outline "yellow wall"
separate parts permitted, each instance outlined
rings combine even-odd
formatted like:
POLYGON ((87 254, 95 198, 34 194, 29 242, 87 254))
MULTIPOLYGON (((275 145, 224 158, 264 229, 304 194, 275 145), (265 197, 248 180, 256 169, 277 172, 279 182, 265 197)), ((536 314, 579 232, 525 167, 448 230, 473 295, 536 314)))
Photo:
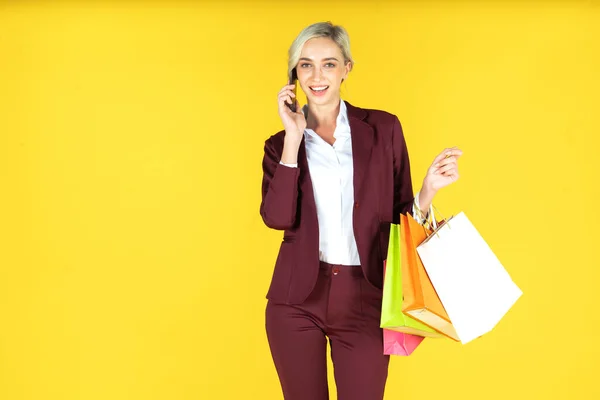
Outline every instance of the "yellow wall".
POLYGON ((0 394, 1 400, 140 399, 280 399, 280 390, 264 334, 264 300, 281 234, 267 229, 258 215, 263 141, 280 128, 275 96, 285 81, 287 47, 304 25, 328 18, 350 30, 356 64, 343 93, 344 98, 359 106, 384 109, 399 115, 405 129, 416 190, 431 159, 445 146, 459 145, 464 151, 459 183, 439 194, 436 203, 446 214, 465 210, 525 293, 493 332, 465 346, 445 340, 428 340, 410 357, 392 359, 386 399, 600 399, 597 375, 600 364, 598 285, 600 281, 598 187, 600 60, 600 8, 597 2, 403 2, 356 2, 331 4, 299 2, 216 4, 198 2, 54 3, 4 1, 0 5, 0 394))

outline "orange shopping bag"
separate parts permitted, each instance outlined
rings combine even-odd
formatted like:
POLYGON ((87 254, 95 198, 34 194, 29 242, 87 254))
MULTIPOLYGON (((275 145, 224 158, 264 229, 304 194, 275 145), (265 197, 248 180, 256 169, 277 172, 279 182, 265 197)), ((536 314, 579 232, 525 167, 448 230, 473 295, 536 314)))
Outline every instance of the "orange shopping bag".
POLYGON ((401 250, 403 285, 404 300, 402 310, 407 315, 427 325, 446 336, 459 342, 459 338, 437 294, 417 253, 416 249, 427 237, 432 232, 425 227, 418 224, 411 215, 401 215, 400 225, 401 231, 401 250))

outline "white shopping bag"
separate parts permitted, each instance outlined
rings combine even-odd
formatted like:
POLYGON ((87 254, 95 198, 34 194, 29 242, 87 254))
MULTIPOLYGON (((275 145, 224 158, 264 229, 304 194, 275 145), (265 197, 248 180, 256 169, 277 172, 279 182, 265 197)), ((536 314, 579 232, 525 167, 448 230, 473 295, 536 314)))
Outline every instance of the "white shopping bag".
POLYGON ((523 293, 512 280, 493 252, 462 211, 443 224, 421 244, 416 248, 428 275, 459 337, 460 341, 464 344, 490 331, 508 311, 523 293))

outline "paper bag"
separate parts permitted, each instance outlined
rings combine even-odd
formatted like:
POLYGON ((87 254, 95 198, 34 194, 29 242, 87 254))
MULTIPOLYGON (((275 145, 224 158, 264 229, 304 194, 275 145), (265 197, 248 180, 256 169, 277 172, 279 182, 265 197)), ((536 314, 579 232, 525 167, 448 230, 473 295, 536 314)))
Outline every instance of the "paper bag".
POLYGON ((401 232, 401 251, 404 301, 402 310, 406 314, 433 328, 437 331, 454 340, 459 340, 456 332, 452 325, 451 321, 435 290, 417 253, 416 247, 423 242, 431 231, 418 224, 411 215, 401 215, 401 222, 400 226, 401 232))
POLYGON ((408 334, 387 329, 383 329, 384 355, 388 355, 409 356, 423 340, 425 337, 408 334))
POLYGON ((400 227, 396 224, 391 224, 390 229, 390 234, 387 258, 384 265, 384 280, 382 302, 382 308, 380 326, 391 330, 422 336, 435 337, 440 337, 441 335, 433 329, 418 321, 406 315, 402 311, 403 297, 403 286, 401 270, 400 245, 400 227))
POLYGON ((437 230, 416 248, 426 271, 462 343, 466 343, 490 331, 508 311, 523 293, 513 281, 491 249, 465 215, 461 212, 436 229, 437 230))

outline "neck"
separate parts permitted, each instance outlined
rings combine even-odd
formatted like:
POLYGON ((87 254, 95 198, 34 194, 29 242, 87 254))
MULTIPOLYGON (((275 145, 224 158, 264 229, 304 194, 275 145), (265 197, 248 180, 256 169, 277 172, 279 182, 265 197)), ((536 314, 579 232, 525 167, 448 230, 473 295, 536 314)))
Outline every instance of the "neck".
POLYGON ((340 109, 340 99, 338 96, 337 100, 327 104, 320 105, 316 105, 309 103, 308 104, 307 128, 311 129, 315 129, 319 127, 326 126, 335 126, 337 117, 339 113, 340 109))

